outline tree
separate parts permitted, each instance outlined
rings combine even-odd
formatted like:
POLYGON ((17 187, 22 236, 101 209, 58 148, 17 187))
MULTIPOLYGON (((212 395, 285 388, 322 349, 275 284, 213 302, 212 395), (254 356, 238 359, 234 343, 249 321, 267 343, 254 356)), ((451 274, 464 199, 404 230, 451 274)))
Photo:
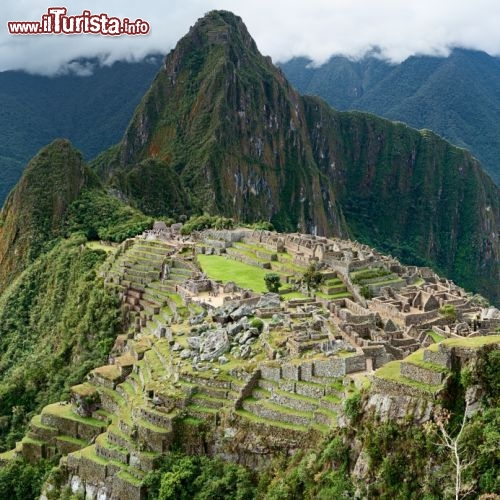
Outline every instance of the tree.
POLYGON ((471 493, 471 489, 464 486, 462 482, 462 473, 473 463, 464 459, 464 449, 462 441, 463 432, 467 421, 468 407, 468 403, 466 400, 466 407, 458 431, 455 436, 451 435, 447 428, 450 417, 450 413, 443 409, 435 414, 434 419, 439 431, 442 446, 449 450, 450 454, 450 458, 455 470, 455 499, 457 500, 461 497, 471 493))
POLYGON ((308 293, 312 289, 317 289, 324 279, 323 275, 319 272, 315 264, 311 263, 303 275, 302 282, 306 285, 308 293))
POLYGON ((368 299, 372 299, 373 297, 373 295, 368 285, 362 285, 360 288, 360 293, 363 298, 368 299))
POLYGON ((451 304, 446 304, 440 308, 439 311, 442 314, 447 318, 451 320, 455 320, 457 317, 457 312, 455 306, 451 304))
POLYGON ((271 292, 274 293, 278 293, 279 288, 282 286, 279 275, 275 273, 267 273, 264 277, 265 284, 267 289, 271 292))

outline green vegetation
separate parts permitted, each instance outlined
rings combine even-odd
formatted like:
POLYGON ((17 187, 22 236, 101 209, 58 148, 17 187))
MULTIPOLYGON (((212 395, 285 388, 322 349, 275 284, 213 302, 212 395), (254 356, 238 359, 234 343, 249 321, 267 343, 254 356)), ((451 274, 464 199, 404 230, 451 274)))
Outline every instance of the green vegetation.
POLYGON ((9 462, 7 465, 0 467, 0 498, 4 499, 23 500, 31 500, 39 497, 43 483, 56 463, 55 462, 46 460, 41 460, 34 465, 28 463, 21 459, 16 459, 9 462))
POLYGON ((495 139, 495 112, 499 104, 498 81, 498 59, 483 52, 455 48, 447 57, 414 56, 396 65, 377 57, 368 57, 356 61, 340 56, 332 57, 326 64, 319 66, 311 65, 307 58, 296 58, 281 65, 288 79, 302 94, 322 96, 333 108, 343 110, 358 109, 403 122, 418 129, 427 128, 435 131, 453 143, 471 150, 498 185, 500 181, 500 167, 498 161, 500 150, 495 139), (359 92, 352 92, 355 88, 363 90, 359 92))
POLYGON ((368 422, 362 427, 360 436, 363 441, 368 458, 369 474, 362 488, 364 495, 369 498, 416 499, 424 495, 428 498, 442 498, 443 486, 448 480, 447 475, 448 469, 440 469, 438 473, 424 474, 425 466, 430 455, 434 456, 440 462, 437 447, 434 442, 435 437, 427 435, 418 427, 401 425, 391 422, 381 424, 373 422, 368 422))
POLYGON ((500 343, 500 335, 492 335, 488 336, 476 337, 454 338, 450 338, 443 341, 444 344, 450 347, 476 348, 500 343))
POLYGON ((64 235, 65 216, 69 206, 78 196, 83 187, 97 182, 90 170, 84 166, 81 155, 68 141, 59 139, 53 142, 38 152, 27 166, 22 178, 10 195, 0 213, 0 289, 13 280, 15 276, 40 255, 53 245, 53 239, 64 235))
POLYGON ((117 248, 109 243, 105 243, 98 241, 90 241, 86 243, 87 247, 93 250, 102 250, 108 253, 114 252, 113 251, 117 248))
POLYGON ((342 432, 338 431, 332 436, 317 444, 314 448, 307 451, 299 450, 291 458, 279 457, 260 476, 258 491, 258 497, 268 500, 305 499, 320 499, 324 500, 346 498, 352 498, 355 489, 349 474, 350 461, 349 454, 349 449, 342 432))
POLYGON ((438 343, 444 340, 447 338, 439 334, 433 330, 431 330, 427 332, 435 343, 438 343))
POLYGON ((253 413, 243 409, 235 410, 235 414, 243 417, 255 423, 264 425, 271 433, 273 427, 295 431, 303 432, 307 431, 307 427, 303 425, 286 422, 275 420, 271 421, 267 418, 258 416, 253 413))
MULTIPOLYGON (((354 235, 393 248, 410 259, 415 256, 466 277, 481 263, 481 286, 491 285, 496 265, 487 235, 475 240, 485 222, 496 224, 498 201, 472 159, 427 132, 421 133, 358 113, 338 114, 313 97, 301 100, 307 114, 298 117, 296 96, 257 52, 243 25, 229 12, 212 12, 180 42, 138 109, 121 145, 96 160, 96 168, 127 198, 148 213, 174 216, 206 210, 253 220, 271 216, 277 227, 340 233, 347 231, 342 212, 354 235), (241 117, 234 105, 240 95, 249 95, 247 131, 241 135, 241 117), (273 130, 254 119, 263 110, 276 117, 273 130), (349 174, 339 183, 329 155, 333 155, 349 174), (248 136, 266 137, 258 148, 246 142, 248 136), (169 75, 175 70, 179 86, 173 94, 169 75), (271 151, 277 143, 282 144, 279 165, 271 151), (467 198, 476 213, 462 210, 467 198), (422 199, 435 208, 431 215, 422 199), (233 64, 244 55, 246 64, 233 64), (321 130, 309 138, 307 130, 321 130), (231 74, 229 86, 220 85, 231 74), (301 130, 301 117, 309 123, 301 130), (287 133, 294 126, 293 138, 287 133)), ((168 438, 171 431, 159 421, 160 409, 147 409, 153 419, 124 403, 148 405, 143 395, 178 377, 175 387, 164 391, 165 399, 191 397, 186 407, 169 413, 175 425, 188 413, 207 421, 189 430, 201 441, 185 447, 213 449, 209 427, 214 420, 221 424, 247 420, 221 452, 238 453, 240 444, 270 447, 276 461, 263 471, 257 487, 252 474, 236 465, 202 457, 167 454, 160 469, 148 475, 146 481, 152 498, 351 498, 355 495, 368 498, 440 498, 449 496, 451 463, 436 443, 436 429, 430 425, 425 430, 410 423, 380 422, 363 412, 363 397, 351 387, 342 388, 348 427, 331 430, 324 442, 315 441, 336 422, 337 396, 324 398, 325 408, 314 409, 313 398, 276 389, 273 395, 286 397, 291 406, 266 397, 272 390, 258 389, 241 404, 248 410, 216 409, 223 397, 231 398, 244 388, 238 368, 253 373, 266 355, 256 340, 248 362, 229 354, 229 363, 202 371, 193 361, 172 369, 156 348, 148 350, 148 336, 156 326, 152 320, 142 332, 145 353, 120 393, 103 386, 98 390, 120 408, 112 424, 130 432, 126 449, 138 431, 138 447, 146 430, 168 438), (352 474, 358 450, 366 456, 366 476, 359 480, 352 474), (280 439, 292 434, 295 453, 280 457, 280 439), (259 408, 268 412, 254 416, 249 409, 259 408), (313 418, 324 423, 308 425, 313 418), (203 394, 204 381, 211 390, 203 394)), ((83 381, 84 375, 106 360, 120 325, 120 301, 105 286, 98 273, 108 253, 97 245, 88 245, 87 237, 119 241, 151 223, 150 219, 99 190, 99 182, 66 141, 57 141, 38 156, 1 215, 0 254, 7 289, 0 296, 0 449, 11 448, 22 436, 29 418, 48 402, 67 398, 69 386, 83 381), (50 197, 50 182, 56 185, 55 198, 50 197)), ((374 376, 411 386, 431 401, 445 391, 443 405, 451 414, 447 431, 455 434, 455 421, 465 421, 463 459, 473 461, 463 475, 479 494, 498 491, 499 357, 495 338, 442 341, 446 345, 483 348, 477 367, 469 366, 449 377, 449 383, 432 386, 400 376, 401 360, 381 367, 374 376), (484 388, 483 409, 468 421, 462 419, 465 388, 477 382, 484 388)), ((199 262, 209 277, 264 292, 268 271, 217 256, 199 255, 199 262)), ((0 475, 0 486, 29 497, 39 495, 16 483, 10 468, 18 465, 17 476, 25 480, 29 472, 37 489, 43 473, 16 462, 12 451, 0 458, 13 460, 0 475)), ((96 443, 72 455, 89 459, 96 466, 124 467, 96 454, 96 445, 127 453, 101 436, 96 443)), ((189 344, 188 333, 202 330, 178 316, 166 318, 181 348, 189 344)), ((186 232, 232 224, 231 219, 204 215, 191 218, 184 226, 186 232)), ((46 405, 44 413, 99 427, 106 423, 73 415, 70 405, 46 405)), ((352 280, 382 279, 379 283, 395 282, 387 270, 359 270, 352 280)), ((308 289, 319 287, 323 277, 316 266, 310 266, 302 278, 308 289)), ((443 368, 423 361, 419 351, 404 362, 443 373, 443 368)), ((24 435, 23 444, 42 447, 41 433, 24 435)), ((117 381, 120 369, 110 365, 96 372, 117 381)), ((285 327, 270 333, 270 340, 284 341, 291 334, 285 327)), ((117 474, 134 485, 140 484, 127 470, 117 474)), ((171 310, 181 297, 166 293, 171 310)), ((80 385, 78 393, 92 397, 89 386, 80 385)), ((305 360, 324 359, 322 354, 306 353, 305 360)), ((252 320, 252 326, 263 330, 263 320, 252 320)), ((277 387, 272 381, 262 381, 263 387, 277 387)), ((234 248, 248 256, 252 249, 234 248)), ((190 273, 177 267, 177 277, 190 273)), ((282 364, 277 355, 272 367, 282 364)), ((340 393, 338 380, 331 385, 340 393)), ((348 294, 343 290, 329 297, 348 294)))
POLYGON ((85 239, 81 236, 73 236, 67 240, 61 241, 49 252, 43 255, 24 271, 14 285, 0 297, 0 429, 0 449, 10 449, 21 437, 31 415, 48 403, 67 398, 69 387, 80 382, 90 370, 104 362, 114 341, 120 322, 119 301, 96 276, 97 270, 106 257, 106 252, 84 248, 85 239))
POLYGON ((226 462, 219 459, 211 459, 205 456, 188 456, 177 453, 167 453, 158 469, 148 475, 145 482, 148 488, 148 498, 152 500, 209 500, 214 498, 224 500, 252 500, 255 496, 255 487, 253 483, 253 478, 250 472, 241 466, 226 462))
POLYGON ((346 414, 352 422, 356 422, 359 418, 361 413, 361 408, 362 398, 360 392, 356 392, 350 396, 345 400, 344 405, 344 409, 346 414))
POLYGON ((308 291, 312 289, 317 289, 324 280, 324 278, 317 268, 317 267, 313 262, 307 269, 304 273, 302 277, 302 282, 305 284, 308 291))
POLYGON ((197 258, 200 265, 204 272, 212 279, 224 282, 233 281, 240 287, 259 292, 266 292, 264 277, 267 271, 250 265, 231 260, 226 257, 209 255, 198 254, 197 258))
POLYGON ((375 268, 373 269, 366 269, 358 271, 352 272, 351 275, 352 282, 355 284, 363 284, 363 281, 386 276, 392 273, 384 268, 375 268))
MULTIPOLYGON (((498 225, 500 218, 499 190, 470 154, 451 145, 435 134, 417 132, 400 123, 389 123, 383 119, 357 112, 340 113, 328 108, 319 98, 306 96, 304 100, 310 125, 321 123, 321 138, 313 139, 313 150, 317 152, 316 161, 326 167, 334 160, 338 163, 340 155, 350 170, 346 182, 337 186, 337 199, 354 238, 383 252, 397 257, 404 263, 431 267, 472 291, 484 293, 494 303, 498 303, 498 252, 489 253, 480 228, 485 218, 498 225), (322 158, 319 152, 330 150, 330 157, 322 158), (439 242, 435 248, 428 245, 429 240, 439 242), (362 131, 362 142, 353 130, 362 131), (471 204, 462 202, 466 199, 478 201, 471 204), (459 167, 462 176, 453 175, 459 167)), ((340 179, 332 172, 329 180, 334 184, 340 179)))
POLYGON ((456 308, 452 305, 450 304, 446 304, 439 309, 440 314, 444 315, 447 318, 451 320, 455 320, 457 316, 456 308))
POLYGON ((281 278, 279 274, 273 273, 267 273, 264 275, 264 279, 265 285, 268 291, 274 293, 278 293, 280 287, 282 287, 281 278))
POLYGON ((323 200, 312 206, 298 202, 304 195, 310 200, 323 186, 324 176, 305 147, 308 139, 303 129, 298 132, 298 141, 293 141, 285 132, 292 116, 295 127, 300 128, 300 118, 295 115, 295 99, 287 83, 277 75, 276 69, 260 54, 242 22, 231 13, 218 11, 210 13, 179 41, 175 55, 165 62, 166 72, 160 72, 138 107, 116 154, 111 153, 103 170, 111 171, 112 183, 148 214, 190 214, 204 212, 236 217, 246 224, 266 220, 264 227, 269 228, 269 223, 281 230, 295 230, 315 224, 320 232, 345 231, 343 220, 334 201, 333 190, 328 186, 323 189, 323 200), (225 47, 209 41, 214 33, 232 33, 227 43, 231 53, 246 60, 247 64, 234 66, 234 77, 228 90, 222 84, 233 64, 225 47), (239 109, 235 104, 241 92, 249 96, 251 101, 246 111, 251 123, 245 134, 241 133, 239 109), (264 105, 278 120, 271 133, 265 133, 265 122, 259 118, 264 105), (178 76, 175 91, 171 91, 167 74, 174 70, 178 76), (249 143, 249 136, 264 137, 264 143, 257 148, 249 143), (279 163, 273 153, 273 144, 281 143, 279 163), (148 177, 147 185, 141 180, 148 177))
POLYGON ((185 235, 190 234, 194 231, 199 231, 212 228, 217 229, 230 229, 233 227, 234 223, 233 219, 227 218, 220 216, 211 216, 207 214, 196 216, 192 217, 185 223, 181 229, 181 234, 185 235))
POLYGON ((95 190, 85 190, 69 207, 67 218, 67 233, 83 232, 88 239, 93 240, 98 239, 115 242, 119 242, 141 233, 152 226, 153 220, 114 197, 102 191, 94 189, 95 190))
MULTIPOLYGON (((500 350, 492 345, 485 344, 481 352, 473 374, 474 378, 473 380, 485 388, 484 402, 489 405, 498 408, 500 404, 500 350)), ((498 336, 500 342, 500 336, 498 336)))
POLYGON ((281 298, 282 296, 284 300, 301 299, 308 298, 303 293, 295 291, 287 292, 282 291, 281 294, 281 298))
POLYGON ((444 373, 450 372, 446 367, 429 362, 423 361, 423 349, 419 349, 406 357, 404 360, 405 361, 430 371, 434 371, 444 373))
MULTIPOLYGON (((430 421, 423 429, 413 425, 399 425, 393 422, 381 424, 368 420, 362 423, 357 435, 363 441, 369 457, 369 474, 365 493, 368 497, 407 498, 447 498, 455 495, 454 465, 446 449, 441 445, 439 427, 430 421), (434 473, 426 474, 426 462, 435 464, 434 473)), ((479 384, 484 388, 483 409, 466 421, 458 450, 463 465, 461 497, 471 490, 478 496, 499 491, 497 442, 499 438, 500 410, 500 387, 499 350, 492 346, 499 341, 498 335, 495 340, 488 337, 443 340, 443 344, 456 347, 479 348, 477 363, 462 370, 462 376, 455 374, 448 388, 448 393, 444 403, 448 410, 445 425, 452 439, 456 437, 465 407, 464 397, 466 386, 479 384)), ((397 363, 392 362, 378 370, 376 375, 385 370, 394 372, 395 378, 397 363)))
MULTIPOLYGON (((318 234, 348 234, 408 263, 430 266, 474 291, 483 291, 495 304, 498 300, 498 247, 481 228, 499 226, 498 190, 468 153, 450 145, 431 132, 417 130, 363 113, 334 111, 317 98, 304 97, 300 108, 305 114, 295 115, 296 98, 288 85, 268 61, 260 55, 241 21, 227 12, 211 12, 180 42, 138 107, 121 143, 102 155, 93 163, 107 186, 147 214, 174 218, 206 212, 247 222, 270 220, 279 230, 308 231, 314 227, 318 234), (250 95, 251 103, 245 111, 250 124, 243 134, 237 96, 250 95), (276 118, 276 126, 269 134, 260 113, 261 108, 276 118), (229 34, 227 50, 220 43, 210 43, 213 33, 229 34), (334 160, 345 166, 347 177, 340 182, 338 170, 328 168, 334 160), (296 135, 293 139, 285 134, 292 115, 296 135), (176 84, 172 89, 168 80, 169 71, 177 73, 176 84), (234 61, 228 54, 249 63, 232 69, 234 61), (257 147, 248 137, 262 137, 264 142, 257 147), (229 75, 233 78, 229 89, 221 85, 229 75), (279 162, 272 152, 280 143, 279 162)), ((426 79, 430 65, 402 91, 419 92, 426 79)), ((372 72, 374 60, 367 66, 359 66, 371 76, 360 87, 381 81, 372 72)), ((386 109, 386 100, 396 91, 392 88, 378 104, 381 109, 386 109)), ((123 238, 127 228, 110 237, 123 238)), ((479 142, 493 144, 484 140, 482 130, 479 142)), ((465 100, 457 99, 462 109, 465 100)), ((9 225, 2 219, 0 226, 9 225)))
POLYGON ((400 374, 400 369, 401 361, 391 361, 380 368, 375 372, 377 377, 385 379, 402 384, 408 385, 427 393, 434 394, 443 387, 441 385, 431 385, 416 381, 405 377, 400 374))
POLYGON ((271 222, 267 221, 258 221, 247 226, 251 228, 258 230, 275 231, 274 225, 271 222))
POLYGON ((60 417, 82 423, 99 428, 104 426, 103 421, 90 417, 82 417, 74 412, 71 405, 61 404, 57 403, 53 403, 44 407, 43 413, 45 413, 59 416, 60 417))
MULTIPOLYGON (((150 57, 146 60, 135 62, 116 62, 109 66, 100 66, 93 61, 87 61, 92 67, 91 73, 84 77, 72 72, 49 76, 34 75, 16 71, 5 71, 0 74, 0 85, 2 92, 0 99, 0 108, 5 111, 0 117, 0 145, 2 168, 0 175, 0 208, 8 193, 21 176, 24 167, 37 151, 57 137, 66 137, 81 150, 86 159, 92 158, 120 140, 136 105, 147 90, 161 63, 161 57, 150 57), (126 85, 119 84, 127 81, 126 85)), ((82 62, 82 67, 87 66, 87 62, 82 62)))
POLYGON ((264 323, 262 319, 258 318, 253 318, 250 322, 250 327, 255 328, 261 333, 264 327, 264 323))
POLYGON ((322 292, 315 292, 315 296, 319 297, 332 300, 336 299, 345 298, 351 298, 352 296, 350 292, 341 292, 333 294, 326 294, 322 292))

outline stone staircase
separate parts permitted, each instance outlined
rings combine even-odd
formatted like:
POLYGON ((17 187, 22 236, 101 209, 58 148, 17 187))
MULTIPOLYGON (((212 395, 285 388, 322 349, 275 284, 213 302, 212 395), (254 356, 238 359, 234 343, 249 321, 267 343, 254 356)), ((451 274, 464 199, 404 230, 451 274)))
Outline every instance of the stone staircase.
POLYGON ((170 376, 171 366, 165 358, 165 346, 168 341, 143 336, 140 340, 128 339, 122 355, 115 358, 113 364, 95 369, 90 373, 88 385, 94 387, 99 396, 101 409, 93 412, 93 418, 100 426, 91 444, 87 441, 80 447, 70 451, 67 458, 67 464, 70 471, 84 483, 87 481, 95 484, 98 480, 111 486, 114 498, 135 499, 144 499, 145 490, 143 480, 146 474, 156 468, 158 457, 169 449, 173 441, 173 423, 180 416, 177 409, 165 409, 156 405, 148 395, 158 380, 170 376), (105 424, 97 417, 107 415, 105 424))
POLYGON ((216 421, 219 416, 219 412, 224 408, 234 408, 234 402, 237 398, 245 382, 235 377, 226 376, 224 380, 212 378, 203 374, 195 374, 191 373, 181 375, 181 382, 190 387, 190 395, 185 410, 190 416, 212 423, 216 421))
POLYGON ((186 315, 187 310, 184 306, 180 297, 176 294, 178 285, 199 271, 194 263, 174 257, 177 249, 168 243, 160 240, 148 240, 136 238, 128 241, 123 250, 105 274, 106 283, 117 285, 123 292, 123 300, 131 315, 131 323, 135 325, 135 333, 153 333, 155 329, 165 328, 174 318, 186 315))

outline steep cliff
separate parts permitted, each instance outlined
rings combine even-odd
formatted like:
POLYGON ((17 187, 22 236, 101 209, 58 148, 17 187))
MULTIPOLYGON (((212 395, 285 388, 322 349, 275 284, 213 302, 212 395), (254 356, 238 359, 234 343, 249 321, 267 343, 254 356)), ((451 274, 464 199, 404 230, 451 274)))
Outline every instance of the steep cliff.
POLYGON ((371 55, 359 60, 352 60, 342 56, 334 56, 326 63, 318 67, 306 58, 295 58, 280 65, 292 85, 303 94, 320 96, 336 109, 365 111, 393 120, 400 120, 418 129, 426 128, 435 131, 452 143, 470 150, 498 185, 500 181, 500 142, 497 132, 500 115, 500 58, 479 51, 455 48, 447 57, 418 55, 412 56, 397 65, 371 55))
POLYGON ((500 215, 499 190, 473 157, 465 150, 455 147, 430 131, 417 131, 399 123, 393 123, 371 115, 355 112, 349 113, 335 111, 318 98, 304 98, 315 159, 333 186, 350 229, 355 238, 394 254, 406 261, 421 265, 431 265, 466 287, 483 291, 496 304, 500 299, 500 246, 499 239, 500 215))

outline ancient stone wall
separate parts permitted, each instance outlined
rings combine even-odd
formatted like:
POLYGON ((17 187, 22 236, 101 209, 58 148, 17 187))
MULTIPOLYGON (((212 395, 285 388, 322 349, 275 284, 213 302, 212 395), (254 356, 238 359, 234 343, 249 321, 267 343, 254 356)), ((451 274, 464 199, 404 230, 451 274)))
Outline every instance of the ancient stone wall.
POLYGON ((439 316, 439 312, 436 310, 431 311, 416 313, 411 313, 404 315, 405 326, 417 325, 421 325, 439 316))
POLYGON ((339 378, 344 376, 346 372, 346 367, 345 358, 332 357, 332 358, 323 361, 315 360, 314 363, 314 376, 316 377, 339 378))
POLYGON ((432 385, 438 385, 442 383, 445 377, 445 373, 428 369, 415 365, 411 363, 407 363, 403 361, 400 366, 400 371, 401 375, 410 379, 427 384, 432 385))
POLYGON ((356 315, 363 316, 368 316, 373 315, 370 310, 365 308, 353 301, 347 298, 345 300, 345 307, 354 314, 356 315))
POLYGON ((235 409, 240 409, 242 406, 242 401, 246 398, 251 396, 253 390, 257 387, 258 381, 262 376, 261 369, 256 369, 252 374, 250 378, 244 385, 239 392, 238 396, 234 403, 235 409))
POLYGON ((366 356, 362 355, 353 356, 344 358, 345 364, 345 373, 347 374, 366 370, 366 356))
POLYGON ((402 327, 405 323, 405 314, 401 311, 400 311, 396 305, 390 302, 383 302, 374 298, 373 300, 369 301, 370 309, 380 314, 384 317, 388 317, 396 323, 402 327))
POLYGON ((144 486, 135 485, 130 482, 123 479, 116 475, 113 478, 113 497, 122 500, 144 500, 146 497, 146 490, 144 486))
MULTIPOLYGON (((374 376, 372 383, 372 392, 379 393, 385 395, 408 396, 420 399, 423 395, 421 390, 412 386, 392 380, 385 379, 374 376)), ((433 395, 429 393, 427 397, 431 400, 436 400, 438 395, 433 395)))
POLYGON ((277 382, 281 379, 281 366, 277 365, 276 366, 274 365, 264 364, 260 366, 261 377, 265 379, 271 380, 277 382))
POLYGON ((296 380, 296 381, 301 380, 301 366, 298 364, 285 364, 282 368, 282 376, 285 378, 289 379, 296 380))
POLYGON ((452 364, 452 352, 449 350, 445 350, 442 345, 439 345, 438 351, 434 352, 426 348, 423 353, 423 361, 428 362, 450 369, 452 364))

